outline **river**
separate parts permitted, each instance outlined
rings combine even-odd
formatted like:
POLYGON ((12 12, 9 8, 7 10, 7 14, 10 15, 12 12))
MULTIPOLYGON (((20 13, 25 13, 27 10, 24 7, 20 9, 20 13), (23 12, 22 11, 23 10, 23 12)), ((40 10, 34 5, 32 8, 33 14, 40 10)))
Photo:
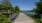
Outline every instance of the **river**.
POLYGON ((35 14, 35 12, 25 12, 27 11, 23 12, 23 13, 28 14, 35 14))
MULTIPOLYGON (((32 14, 33 15, 37 13, 33 12, 25 12, 27 11, 21 13, 28 14, 32 14)), ((41 16, 42 18, 42 13, 41 16)))

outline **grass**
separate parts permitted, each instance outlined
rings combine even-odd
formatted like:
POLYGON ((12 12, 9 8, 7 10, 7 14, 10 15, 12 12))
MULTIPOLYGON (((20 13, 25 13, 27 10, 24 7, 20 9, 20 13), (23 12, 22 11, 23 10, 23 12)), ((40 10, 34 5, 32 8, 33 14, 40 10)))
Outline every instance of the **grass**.
POLYGON ((38 23, 42 23, 42 18, 38 18, 36 15, 28 14, 27 15, 34 19, 35 22, 38 23))

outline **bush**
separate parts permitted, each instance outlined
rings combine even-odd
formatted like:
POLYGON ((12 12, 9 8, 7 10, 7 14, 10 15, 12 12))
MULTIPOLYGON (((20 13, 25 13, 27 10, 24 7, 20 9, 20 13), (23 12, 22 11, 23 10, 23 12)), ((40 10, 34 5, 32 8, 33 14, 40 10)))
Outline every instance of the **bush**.
POLYGON ((4 15, 0 15, 0 23, 9 23, 10 21, 11 20, 4 15))

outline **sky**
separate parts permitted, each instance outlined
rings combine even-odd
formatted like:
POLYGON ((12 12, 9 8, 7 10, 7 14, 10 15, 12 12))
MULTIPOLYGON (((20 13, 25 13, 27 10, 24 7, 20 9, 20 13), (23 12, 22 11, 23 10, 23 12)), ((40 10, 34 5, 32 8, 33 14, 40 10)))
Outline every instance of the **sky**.
MULTIPOLYGON (((20 10, 33 10, 31 9, 35 8, 35 2, 38 2, 40 0, 10 0, 10 1, 13 6, 17 6, 15 5, 19 6, 20 10)), ((1 1, 2 0, 0 0, 0 1, 1 1)))

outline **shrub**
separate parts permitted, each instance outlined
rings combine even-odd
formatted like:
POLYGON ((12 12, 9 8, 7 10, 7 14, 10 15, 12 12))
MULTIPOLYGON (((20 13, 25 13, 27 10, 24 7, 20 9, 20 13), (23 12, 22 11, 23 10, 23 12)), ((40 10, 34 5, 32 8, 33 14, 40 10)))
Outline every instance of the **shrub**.
POLYGON ((10 21, 11 20, 4 15, 0 15, 0 23, 9 23, 10 21))

